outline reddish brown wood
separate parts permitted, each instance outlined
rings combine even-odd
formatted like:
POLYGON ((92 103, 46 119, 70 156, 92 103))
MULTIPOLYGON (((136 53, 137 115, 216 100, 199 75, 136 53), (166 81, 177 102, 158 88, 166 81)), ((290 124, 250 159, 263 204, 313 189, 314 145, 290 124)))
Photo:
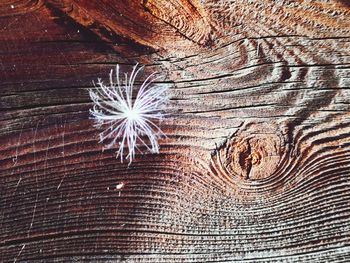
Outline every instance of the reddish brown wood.
POLYGON ((5 0, 0 5, 0 262, 307 262, 350 262, 350 256, 350 93, 350 10, 347 1, 277 1, 151 0, 133 1, 111 0, 41 0, 23 1, 5 0), (161 154, 138 154, 132 165, 122 164, 115 157, 116 148, 104 151, 88 111, 92 106, 88 93, 93 81, 100 77, 107 79, 109 71, 118 63, 126 73, 137 62, 146 65, 144 76, 156 70, 165 76, 159 83, 170 87, 171 102, 168 109, 169 116, 161 125, 168 138, 160 140, 161 154))

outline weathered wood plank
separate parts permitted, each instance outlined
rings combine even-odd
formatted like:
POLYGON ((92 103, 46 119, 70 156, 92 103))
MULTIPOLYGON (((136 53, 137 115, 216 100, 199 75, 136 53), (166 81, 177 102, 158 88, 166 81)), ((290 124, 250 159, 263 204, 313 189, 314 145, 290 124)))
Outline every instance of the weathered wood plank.
POLYGON ((350 10, 347 1, 189 1, 126 1, 114 0, 92 1, 82 0, 72 1, 39 0, 35 1, 7 1, 0 3, 0 184, 0 262, 9 262, 255 262, 350 262, 350 257, 350 65, 350 10), (107 78, 109 70, 119 63, 123 71, 129 71, 136 62, 146 64, 145 75, 156 70, 165 76, 159 83, 169 85, 171 94, 170 115, 161 125, 168 137, 160 142, 161 154, 138 154, 134 163, 129 167, 115 159, 115 149, 103 150, 97 139, 98 131, 89 118, 88 110, 92 105, 87 91, 98 77, 107 78))

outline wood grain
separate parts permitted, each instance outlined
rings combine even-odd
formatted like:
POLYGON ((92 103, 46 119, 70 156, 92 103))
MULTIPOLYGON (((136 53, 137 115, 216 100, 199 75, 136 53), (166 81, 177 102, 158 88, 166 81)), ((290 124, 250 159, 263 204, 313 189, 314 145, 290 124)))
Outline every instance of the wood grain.
POLYGON ((0 262, 350 262, 350 7, 348 1, 282 1, 180 0, 176 1, 66 0, 7 0, 0 3, 0 258, 0 262), (171 99, 168 109, 169 115, 160 126, 168 137, 160 141, 161 154, 138 154, 133 165, 121 164, 115 157, 116 149, 104 150, 97 137, 100 130, 94 128, 88 112, 92 105, 87 91, 98 77, 107 79, 109 70, 117 64, 127 73, 136 62, 146 65, 143 77, 156 70, 164 76, 158 83, 169 86, 171 99))

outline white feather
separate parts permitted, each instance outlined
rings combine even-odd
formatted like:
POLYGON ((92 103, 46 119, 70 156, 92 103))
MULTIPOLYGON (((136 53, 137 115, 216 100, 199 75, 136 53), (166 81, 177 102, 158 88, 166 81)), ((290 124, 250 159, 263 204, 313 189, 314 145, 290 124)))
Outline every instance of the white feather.
POLYGON ((129 160, 129 165, 133 160, 137 149, 140 144, 144 145, 151 153, 159 153, 158 139, 165 136, 157 124, 164 116, 162 109, 168 100, 167 92, 168 86, 151 86, 152 82, 159 78, 153 73, 147 77, 138 90, 135 96, 133 97, 135 79, 143 68, 135 64, 129 78, 125 72, 124 82, 121 84, 119 73, 119 65, 116 66, 115 77, 113 75, 113 70, 110 71, 109 80, 109 85, 104 85, 100 78, 95 86, 94 82, 95 89, 91 89, 89 93, 94 105, 90 112, 95 120, 98 127, 105 127, 104 131, 100 133, 100 143, 108 139, 113 139, 106 147, 110 148, 118 143, 119 147, 117 154, 123 163, 125 147, 128 152, 125 158, 129 160))

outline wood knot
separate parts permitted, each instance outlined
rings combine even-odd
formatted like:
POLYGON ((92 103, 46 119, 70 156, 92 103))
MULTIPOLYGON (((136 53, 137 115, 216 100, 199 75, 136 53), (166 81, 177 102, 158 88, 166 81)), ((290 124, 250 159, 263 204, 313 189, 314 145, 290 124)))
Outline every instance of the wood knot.
POLYGON ((230 138, 219 152, 221 162, 225 169, 231 175, 246 180, 262 180, 267 178, 274 174, 280 163, 285 152, 285 141, 283 135, 277 128, 272 125, 269 126, 264 124, 252 124, 239 131, 230 138))

